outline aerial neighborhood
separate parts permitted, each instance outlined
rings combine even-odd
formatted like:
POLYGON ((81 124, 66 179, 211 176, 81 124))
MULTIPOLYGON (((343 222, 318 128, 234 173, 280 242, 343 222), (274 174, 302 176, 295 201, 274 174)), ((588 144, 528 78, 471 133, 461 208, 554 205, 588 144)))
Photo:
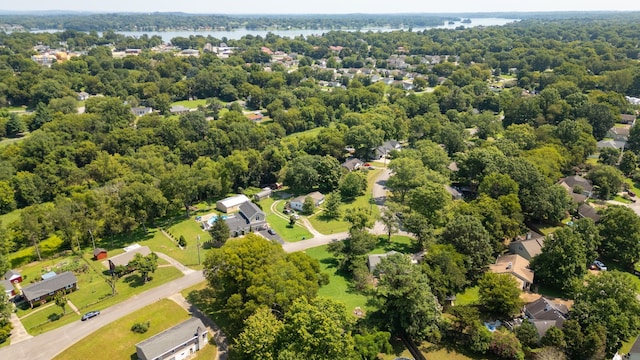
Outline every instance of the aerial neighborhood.
POLYGON ((640 126, 640 12, 554 12, 504 14, 504 20, 482 13, 474 17, 440 14, 264 16, 145 13, 0 14, 0 359, 272 359, 365 359, 369 360, 440 359, 571 360, 640 359, 640 126))

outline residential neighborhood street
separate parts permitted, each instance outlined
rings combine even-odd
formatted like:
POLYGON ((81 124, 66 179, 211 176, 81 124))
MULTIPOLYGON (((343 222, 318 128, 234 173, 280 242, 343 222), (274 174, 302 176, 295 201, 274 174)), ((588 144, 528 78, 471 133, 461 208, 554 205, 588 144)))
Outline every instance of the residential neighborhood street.
MULTIPOLYGON (((102 311, 100 315, 87 321, 77 321, 46 333, 29 338, 29 334, 23 334, 24 340, 6 347, 0 348, 0 359, 16 359, 49 360, 66 349, 90 334, 116 320, 161 299, 174 296, 182 290, 206 280, 201 272, 190 269, 165 254, 157 254, 162 258, 169 262, 186 275, 181 278, 147 291, 106 309, 94 309, 102 311)), ((344 232, 327 235, 322 234, 315 230, 309 221, 304 217, 299 220, 314 236, 308 240, 292 243, 283 243, 283 249, 287 252, 303 251, 307 249, 328 244, 334 241, 342 241, 348 237, 348 232, 344 232)), ((384 185, 391 174, 390 170, 385 169, 378 177, 372 191, 372 195, 378 206, 383 206, 386 198, 386 189, 384 185)), ((380 222, 376 222, 371 232, 375 234, 385 234, 384 227, 380 222)), ((226 353, 220 352, 219 359, 226 359, 226 353)), ((219 349, 225 349, 227 344, 219 343, 219 349)), ((215 339, 225 342, 224 337, 220 336, 215 339)), ((277 214, 274 203, 272 210, 277 214)))
POLYGON ((78 321, 72 323, 26 340, 0 349, 0 359, 50 360, 67 348, 93 332, 120 318, 157 301, 177 293, 184 289, 206 280, 201 271, 195 271, 181 278, 147 291, 106 309, 95 309, 101 311, 100 315, 84 322, 78 321))

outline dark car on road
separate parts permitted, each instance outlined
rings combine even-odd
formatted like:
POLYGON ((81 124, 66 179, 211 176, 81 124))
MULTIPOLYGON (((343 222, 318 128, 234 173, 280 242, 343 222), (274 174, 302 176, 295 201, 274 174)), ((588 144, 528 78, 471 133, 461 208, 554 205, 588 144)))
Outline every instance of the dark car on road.
POLYGON ((100 311, 90 311, 82 316, 81 320, 84 321, 92 318, 96 316, 100 315, 100 311))
POLYGON ((268 230, 267 232, 271 235, 276 235, 276 232, 272 229, 268 229, 268 230))

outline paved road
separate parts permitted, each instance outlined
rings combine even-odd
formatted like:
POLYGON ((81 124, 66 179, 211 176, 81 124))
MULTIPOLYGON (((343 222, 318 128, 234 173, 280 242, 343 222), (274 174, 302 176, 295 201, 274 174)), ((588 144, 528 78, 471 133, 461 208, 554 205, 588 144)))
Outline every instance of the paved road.
MULTIPOLYGON (((83 338, 114 321, 161 299, 170 297, 184 289, 206 280, 201 271, 195 271, 185 267, 171 258, 163 254, 158 256, 166 260, 183 272, 183 277, 142 293, 106 309, 101 309, 101 315, 92 319, 83 322, 77 321, 59 328, 0 349, 0 359, 14 359, 49 360, 83 338)), ((303 217, 301 221, 315 237, 304 241, 282 244, 285 252, 296 252, 342 240, 348 238, 348 232, 325 235, 316 231, 307 219, 303 217)), ((386 191, 385 184, 390 175, 390 171, 386 168, 376 181, 373 190, 373 196, 378 206, 383 206, 386 198, 386 191)), ((371 232, 377 234, 378 223, 371 232)))
POLYGON ((50 360, 70 346, 95 331, 122 317, 150 304, 179 292, 184 289, 204 281, 205 279, 201 271, 194 271, 183 277, 142 293, 111 307, 101 310, 101 315, 83 322, 77 321, 59 328, 6 347, 0 348, 0 359, 50 360))

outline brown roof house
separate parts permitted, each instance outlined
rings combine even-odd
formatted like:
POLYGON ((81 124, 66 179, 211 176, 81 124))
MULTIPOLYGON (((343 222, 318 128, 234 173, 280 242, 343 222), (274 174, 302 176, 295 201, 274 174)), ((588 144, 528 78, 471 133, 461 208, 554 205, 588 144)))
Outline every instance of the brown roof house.
POLYGON ((517 237, 515 241, 513 241, 509 244, 509 248, 510 252, 519 255, 525 259, 530 261, 532 258, 541 253, 541 250, 545 240, 544 236, 535 232, 531 230, 524 235, 517 237))
POLYGON ((156 335, 137 344, 136 345, 136 355, 139 360, 181 360, 190 358, 208 343, 208 331, 200 319, 196 318, 191 318, 183 322, 156 335))
POLYGON ((562 328, 563 324, 568 318, 569 309, 565 305, 557 303, 543 297, 524 306, 524 312, 528 319, 535 327, 540 337, 544 336, 551 327, 555 327, 562 328))
POLYGON ((40 281, 22 289, 23 296, 29 303, 31 307, 38 304, 44 304, 54 296, 58 291, 71 292, 77 289, 77 278, 73 273, 68 271, 40 281))
POLYGON ((516 278, 516 279, 520 285, 520 289, 524 290, 528 290, 533 282, 534 278, 534 274, 532 270, 529 269, 529 261, 520 255, 513 254, 511 255, 506 255, 498 257, 495 264, 490 265, 490 271, 499 274, 509 274, 516 278))

